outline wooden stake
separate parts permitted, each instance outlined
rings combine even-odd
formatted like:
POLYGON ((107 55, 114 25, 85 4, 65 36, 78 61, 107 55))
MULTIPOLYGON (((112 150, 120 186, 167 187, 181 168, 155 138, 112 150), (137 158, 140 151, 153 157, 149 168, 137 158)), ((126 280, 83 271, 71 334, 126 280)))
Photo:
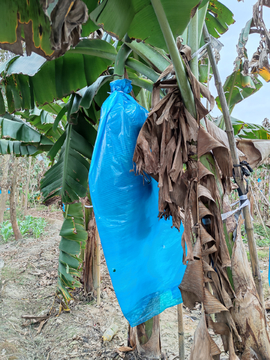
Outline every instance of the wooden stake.
POLYGON ((100 305, 100 239, 99 234, 97 229, 96 231, 96 238, 94 250, 93 272, 94 289, 96 290, 97 294, 97 305, 100 305))
POLYGON ((183 315, 183 305, 182 303, 177 305, 178 323, 178 335, 179 353, 179 360, 185 360, 184 336, 184 332, 183 315))
MULTIPOLYGON (((231 120, 228 106, 224 92, 218 69, 216 64, 214 55, 209 34, 206 25, 204 24, 203 32, 206 43, 210 43, 207 47, 209 57, 213 71, 215 80, 215 83, 219 97, 226 128, 232 160, 234 165, 239 165, 239 160, 231 120)), ((248 241, 249 250, 251 263, 252 271, 258 294, 260 298, 263 308, 264 306, 264 299, 261 275, 258 257, 254 235, 254 231, 249 209, 249 207, 247 206, 243 208, 243 212, 245 221, 245 225, 248 241)), ((236 182, 243 194, 245 194, 245 185, 243 177, 241 167, 234 167, 235 177, 236 182)))

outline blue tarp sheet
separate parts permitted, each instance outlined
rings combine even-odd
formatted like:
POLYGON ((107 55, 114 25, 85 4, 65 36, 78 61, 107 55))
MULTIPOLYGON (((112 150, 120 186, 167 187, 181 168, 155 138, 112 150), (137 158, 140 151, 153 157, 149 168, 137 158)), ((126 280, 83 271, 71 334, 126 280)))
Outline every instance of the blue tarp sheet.
POLYGON ((182 255, 181 238, 183 227, 179 233, 175 228, 171 228, 172 220, 158 220, 158 186, 155 180, 145 179, 141 176, 135 176, 133 171, 134 165, 132 159, 138 134, 147 117, 147 111, 142 107, 128 94, 132 88, 129 80, 117 80, 111 83, 111 93, 102 106, 100 124, 92 158, 89 176, 90 191, 98 229, 106 261, 118 301, 124 315, 132 326, 138 325, 163 311, 168 307, 173 306, 182 302, 181 294, 178 288, 186 268, 182 263, 182 255))

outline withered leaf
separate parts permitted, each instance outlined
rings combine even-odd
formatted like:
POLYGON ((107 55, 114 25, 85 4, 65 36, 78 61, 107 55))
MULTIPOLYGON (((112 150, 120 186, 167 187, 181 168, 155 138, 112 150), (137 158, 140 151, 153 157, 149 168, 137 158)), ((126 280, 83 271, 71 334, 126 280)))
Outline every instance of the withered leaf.
POLYGON ((195 301, 203 302, 203 283, 202 260, 195 260, 193 261, 189 261, 183 278, 181 283, 179 287, 181 291, 182 296, 184 305, 192 309, 195 305, 195 301), (191 302, 191 297, 185 295, 188 293, 193 294, 193 298, 191 302))
POLYGON ((224 177, 231 177, 232 175, 232 162, 229 150, 222 144, 215 139, 201 127, 200 128, 198 138, 198 156, 200 157, 205 154, 211 151, 212 151, 224 177))
POLYGON ((204 304, 205 310, 207 314, 213 314, 218 313, 224 311, 228 311, 228 309, 223 305, 210 293, 208 289, 204 288, 204 304))
POLYGON ((260 359, 269 359, 270 347, 269 335, 266 329, 267 329, 265 315, 263 307, 262 307, 257 294, 255 285, 248 262, 247 255, 243 245, 240 228, 240 225, 238 225, 236 238, 232 256, 232 271, 236 295, 235 304, 232 313, 241 337, 246 349, 251 347, 260 359))
POLYGON ((211 343, 206 325, 205 319, 205 315, 203 313, 200 320, 200 321, 194 335, 194 341, 193 345, 191 349, 190 360, 213 360, 211 353, 211 343))

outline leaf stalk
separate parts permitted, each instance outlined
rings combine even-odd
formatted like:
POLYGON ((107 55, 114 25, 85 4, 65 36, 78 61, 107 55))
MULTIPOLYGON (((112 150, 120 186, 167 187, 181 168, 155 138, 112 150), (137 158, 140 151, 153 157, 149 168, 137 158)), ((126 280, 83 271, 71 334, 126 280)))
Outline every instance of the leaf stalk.
POLYGON ((151 2, 155 12, 161 29, 168 49, 173 63, 176 75, 177 82, 180 89, 184 104, 187 109, 191 114, 196 119, 196 111, 194 99, 192 91, 186 74, 184 62, 183 61, 178 50, 175 40, 168 21, 165 14, 163 7, 160 0, 151 0, 151 2))

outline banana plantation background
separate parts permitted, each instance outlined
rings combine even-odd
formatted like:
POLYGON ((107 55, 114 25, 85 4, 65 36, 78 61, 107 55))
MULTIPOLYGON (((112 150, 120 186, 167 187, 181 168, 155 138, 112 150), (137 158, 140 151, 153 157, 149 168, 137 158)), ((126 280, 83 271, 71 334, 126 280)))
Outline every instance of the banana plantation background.
POLYGON ((267 0, 258 0, 254 5, 252 18, 247 20, 239 36, 233 72, 221 84, 218 67, 223 35, 234 22, 233 12, 220 1, 128 0, 84 0, 33 0, 1 4, 0 23, 1 62, 0 67, 0 164, 0 359, 152 359, 229 360, 270 359, 269 310, 268 256, 270 241, 270 179, 270 129, 268 100, 265 101, 265 115, 260 124, 253 124, 233 117, 234 108, 242 101, 248 105, 250 97, 270 82, 270 35, 264 20, 264 9, 269 7, 267 0), (183 261, 187 264, 185 275, 179 287, 184 303, 171 308, 132 329, 122 313, 114 292, 100 242, 89 191, 88 175, 98 129, 102 105, 110 94, 110 82, 124 78, 132 81, 131 96, 150 113, 138 137, 133 160, 138 173, 149 175, 159 182, 159 217, 172 217, 174 227, 179 228, 182 221, 185 230, 181 240, 186 251, 183 261), (260 34, 260 40, 252 55, 247 53, 246 44, 253 34, 260 34), (209 81, 215 82, 219 95, 214 99, 209 90, 209 81), (243 204, 242 212, 227 218, 223 215, 243 204), (214 105, 222 111, 220 118, 211 115, 214 105))

